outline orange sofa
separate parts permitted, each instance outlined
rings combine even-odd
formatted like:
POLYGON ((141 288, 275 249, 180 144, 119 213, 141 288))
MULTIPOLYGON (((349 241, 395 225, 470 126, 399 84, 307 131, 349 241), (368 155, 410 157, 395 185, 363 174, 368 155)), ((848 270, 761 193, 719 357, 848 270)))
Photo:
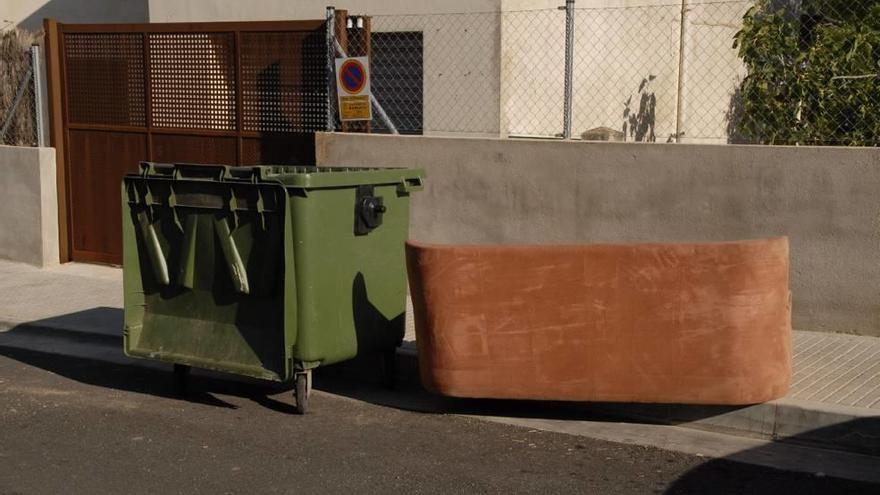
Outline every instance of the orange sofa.
POLYGON ((784 396, 791 381, 791 334, 789 276, 789 246, 786 238, 719 243, 528 246, 447 246, 407 243, 407 264, 415 314, 420 373, 424 386, 435 393, 457 397, 737 405, 753 404, 784 396))

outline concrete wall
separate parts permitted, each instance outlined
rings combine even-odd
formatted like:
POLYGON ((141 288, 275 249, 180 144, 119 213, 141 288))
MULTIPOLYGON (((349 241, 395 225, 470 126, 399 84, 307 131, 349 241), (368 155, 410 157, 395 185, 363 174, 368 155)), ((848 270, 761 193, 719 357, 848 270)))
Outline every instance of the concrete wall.
POLYGON ((59 260, 59 244, 55 156, 54 148, 0 146, 0 196, 5 204, 0 210, 0 258, 42 266, 57 264, 59 260))
POLYGON ((774 147, 606 143, 324 134, 317 137, 318 165, 423 167, 427 172, 426 189, 414 197, 411 237, 422 241, 444 243, 555 243, 661 241, 713 241, 787 235, 791 240, 791 279, 794 296, 794 326, 799 329, 853 333, 880 336, 880 188, 880 150, 863 148, 774 147))
POLYGON ((67 23, 132 23, 147 22, 148 16, 148 0, 2 0, 0 10, 0 18, 4 22, 9 21, 21 28, 33 31, 38 31, 42 29, 43 18, 54 18, 60 22, 67 23))

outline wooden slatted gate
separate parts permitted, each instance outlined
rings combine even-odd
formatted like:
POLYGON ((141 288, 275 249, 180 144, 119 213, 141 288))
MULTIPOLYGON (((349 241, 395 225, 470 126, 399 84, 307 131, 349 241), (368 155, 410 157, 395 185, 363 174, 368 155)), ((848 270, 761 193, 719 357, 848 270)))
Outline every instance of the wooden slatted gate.
POLYGON ((314 132, 328 128, 328 43, 324 21, 78 25, 61 24, 48 19, 45 24, 52 139, 58 155, 59 216, 61 259, 119 264, 122 260, 120 186, 123 174, 136 171, 139 161, 241 164, 314 164, 314 132))

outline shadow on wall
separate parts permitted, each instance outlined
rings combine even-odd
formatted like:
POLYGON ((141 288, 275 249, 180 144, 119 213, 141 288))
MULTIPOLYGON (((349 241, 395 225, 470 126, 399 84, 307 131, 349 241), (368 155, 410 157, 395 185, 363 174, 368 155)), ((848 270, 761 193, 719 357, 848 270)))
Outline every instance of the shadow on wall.
POLYGON ((633 98, 632 94, 625 103, 623 115, 623 128, 624 140, 631 140, 637 142, 655 142, 656 138, 654 130, 656 118, 656 97, 654 92, 651 88, 651 83, 657 77, 654 75, 650 75, 641 81, 637 92, 638 98, 638 107, 633 109, 633 98))
MULTIPOLYGON (((262 65, 257 74, 255 83, 257 120, 256 129, 261 133, 254 156, 244 156, 244 163, 315 166, 314 132, 307 129, 324 128, 326 117, 323 96, 326 92, 325 82, 313 76, 313 64, 304 63, 314 59, 314 54, 323 50, 324 37, 314 32, 302 41, 298 54, 268 55, 269 59, 260 61, 262 65)), ((247 77, 242 82, 247 93, 247 77)))
POLYGON ((742 133, 740 125, 744 117, 745 113, 742 96, 741 82, 738 82, 735 90, 731 95, 725 116, 725 120, 727 124, 726 128, 728 144, 755 144, 754 140, 750 139, 742 133))
POLYGON ((258 74, 257 79, 258 111, 258 125, 265 138, 259 140, 259 163, 267 163, 292 165, 299 164, 301 160, 294 153, 300 146, 278 146, 276 140, 269 136, 277 137, 284 135, 277 131, 293 128, 294 124, 288 117, 283 96, 284 92, 282 85, 282 69, 280 61, 276 60, 267 64, 258 74))
POLYGON ((31 31, 38 31, 42 29, 44 18, 52 18, 63 23, 142 23, 149 22, 148 5, 148 0, 47 0, 42 3, 38 0, 30 0, 29 3, 39 7, 27 16, 18 22, 17 27, 31 31))

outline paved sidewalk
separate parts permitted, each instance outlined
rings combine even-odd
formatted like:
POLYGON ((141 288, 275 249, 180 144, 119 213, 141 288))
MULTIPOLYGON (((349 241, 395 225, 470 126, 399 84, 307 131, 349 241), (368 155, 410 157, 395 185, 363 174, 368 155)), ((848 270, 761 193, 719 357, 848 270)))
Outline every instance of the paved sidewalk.
POLYGON ((0 261, 0 332, 24 323, 86 333, 95 333, 121 337, 122 321, 122 269, 104 266, 70 263, 41 270, 29 265, 0 261))
MULTIPOLYGON (((585 407, 612 417, 670 424, 706 430, 765 438, 778 438, 880 456, 880 338, 796 331, 794 335, 794 375, 792 388, 788 396, 780 400, 748 407, 702 407, 675 405, 592 404, 585 407)), ((0 261, 0 332, 15 330, 6 334, 0 333, 0 346, 34 347, 43 352, 81 352, 92 340, 106 345, 98 355, 121 361, 122 293, 121 269, 91 265, 67 264, 43 270, 19 264, 0 261), (67 343, 58 344, 59 337, 67 343)), ((416 381, 415 348, 410 326, 406 342, 399 355, 405 380, 416 381)), ((149 364, 138 360, 139 366, 149 364)))
POLYGON ((859 408, 880 410, 880 339, 869 337, 811 332, 801 332, 795 340, 794 359, 796 364, 790 396, 793 399, 859 408))

